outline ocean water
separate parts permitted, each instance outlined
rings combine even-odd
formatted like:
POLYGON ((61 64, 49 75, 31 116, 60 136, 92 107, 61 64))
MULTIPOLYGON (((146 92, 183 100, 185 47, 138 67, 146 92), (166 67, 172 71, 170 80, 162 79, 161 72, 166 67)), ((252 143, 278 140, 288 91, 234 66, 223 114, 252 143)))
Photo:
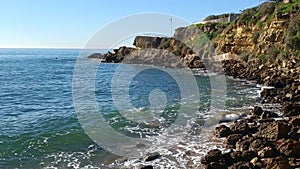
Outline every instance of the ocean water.
MULTIPOLYGON (((79 121, 75 110, 72 87, 74 68, 81 50, 73 49, 0 49, 0 152, 0 169, 10 168, 104 168, 111 167, 110 163, 119 158, 97 144, 86 134, 79 121)), ((163 128, 173 123, 177 116, 176 112, 180 107, 182 100, 199 107, 197 112, 203 121, 210 110, 211 99, 211 90, 210 77, 206 75, 195 75, 200 95, 200 102, 195 102, 189 98, 182 98, 178 85, 174 79, 164 72, 164 68, 158 69, 152 67, 135 75, 134 79, 127 79, 131 73, 135 73, 139 70, 143 70, 146 66, 136 65, 102 64, 98 68, 95 84, 95 94, 98 107, 110 126, 116 131, 131 137, 154 137, 163 133, 163 128), (122 105, 124 85, 117 85, 112 89, 111 83, 117 68, 121 68, 121 73, 116 83, 120 84, 122 80, 129 81, 128 97, 133 107, 116 107, 111 91, 115 90, 115 95, 122 105), (154 125, 140 125, 134 122, 137 113, 155 113, 160 112, 160 118, 167 119, 166 126, 154 125), (152 101, 165 104, 162 108, 150 109, 149 93, 158 88, 158 94, 164 93, 163 97, 153 97, 152 101), (121 116, 124 111, 133 120, 129 120, 125 117, 121 116)), ((239 112, 240 108, 245 109, 255 104, 256 100, 258 87, 250 82, 234 80, 228 77, 226 81, 227 91, 226 102, 224 112, 239 112)), ((186 164, 178 164, 175 159, 171 157, 157 165, 176 165, 183 166, 186 164)), ((176 140, 180 140, 180 133, 175 135, 166 135, 176 139, 167 143, 176 145, 176 140)), ((159 150, 161 145, 157 144, 154 148, 149 150, 159 150)), ((125 164, 133 167, 136 162, 132 160, 132 164, 125 164)), ((187 144, 189 139, 182 138, 187 144)))

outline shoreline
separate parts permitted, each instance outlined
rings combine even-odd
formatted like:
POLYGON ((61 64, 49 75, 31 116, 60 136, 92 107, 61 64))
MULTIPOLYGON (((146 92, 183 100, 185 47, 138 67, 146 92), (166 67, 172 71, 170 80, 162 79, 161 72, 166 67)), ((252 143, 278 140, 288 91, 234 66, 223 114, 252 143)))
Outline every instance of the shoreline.
POLYGON ((259 84, 269 84, 275 88, 265 88, 261 93, 261 101, 262 105, 267 104, 272 104, 276 103, 282 106, 279 114, 262 108, 261 106, 255 106, 252 110, 250 117, 230 123, 229 127, 221 124, 215 130, 215 135, 225 139, 224 144, 229 152, 224 153, 217 149, 210 151, 202 159, 203 168, 233 168, 233 169, 242 167, 249 168, 277 168, 279 169, 300 168, 300 133, 299 131, 300 123, 299 84, 299 69, 297 65, 298 61, 291 59, 290 61, 273 63, 260 63, 260 61, 252 61, 252 63, 244 65, 241 61, 231 60, 223 62, 226 74, 233 77, 254 80, 259 84), (296 68, 295 75, 282 79, 284 74, 296 68), (269 72, 280 72, 282 76, 265 77, 261 77, 265 74, 272 74, 269 72), (298 86, 298 89, 294 90, 286 87, 290 82, 294 86, 298 86), (255 65, 259 67, 258 71, 252 71, 255 65), (266 66, 269 68, 261 69, 266 66))
MULTIPOLYGON (((284 72, 296 69, 296 74, 300 74, 299 68, 297 66, 299 62, 292 59, 283 64, 289 65, 288 69, 279 67, 283 62, 275 63, 263 63, 262 65, 260 60, 255 60, 248 64, 239 60, 226 60, 222 61, 225 71, 226 76, 235 80, 242 81, 248 81, 261 87, 260 102, 254 103, 253 108, 249 108, 249 112, 242 111, 247 116, 241 116, 235 120, 221 121, 218 125, 211 128, 211 134, 214 133, 210 139, 218 142, 210 142, 211 149, 199 159, 201 162, 200 168, 222 169, 229 168, 236 169, 234 168, 246 167, 251 169, 262 168, 277 168, 279 169, 300 168, 300 107, 299 100, 300 90, 296 89, 294 97, 288 95, 289 89, 277 87, 280 85, 284 86, 290 81, 286 79, 281 81, 281 76, 272 77, 272 78, 261 77, 261 74, 267 74, 278 68, 277 72, 284 72), (267 67, 266 69, 260 69, 254 73, 258 64, 260 68, 267 67), (274 84, 269 86, 278 86, 276 87, 266 87, 266 84, 274 84), (275 91, 279 94, 270 93, 275 91), (216 143, 221 147, 218 147, 216 143)), ((157 167, 154 165, 144 165, 143 160, 150 158, 152 162, 163 156, 158 152, 152 152, 156 155, 151 154, 138 160, 140 165, 136 166, 144 169, 157 167)), ((293 81, 296 85, 300 86, 300 79, 296 77, 290 77, 293 81)))

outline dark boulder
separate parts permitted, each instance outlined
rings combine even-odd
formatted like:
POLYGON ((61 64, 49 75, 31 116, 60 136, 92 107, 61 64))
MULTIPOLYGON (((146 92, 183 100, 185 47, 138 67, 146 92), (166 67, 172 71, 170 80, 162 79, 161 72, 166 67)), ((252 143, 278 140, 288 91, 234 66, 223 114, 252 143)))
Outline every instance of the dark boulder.
POLYGON ((201 159, 201 163, 204 164, 210 164, 212 162, 218 162, 221 158, 222 160, 222 152, 220 150, 216 149, 209 151, 206 156, 205 156, 201 159))
POLYGON ((256 117, 260 117, 262 115, 263 111, 263 109, 261 107, 257 106, 256 105, 252 111, 252 115, 256 117))
POLYGON ((152 161, 157 159, 161 157, 161 155, 157 152, 153 152, 155 153, 150 153, 146 155, 145 160, 146 161, 152 161))
POLYGON ((91 58, 100 59, 104 56, 100 53, 95 53, 88 56, 88 58, 91 58))
POLYGON ((238 121, 234 123, 230 126, 230 131, 231 129, 232 133, 239 134, 244 134, 242 135, 250 134, 251 132, 251 131, 248 124, 246 120, 241 120, 239 121, 238 121))
POLYGON ((214 132, 215 136, 220 138, 225 137, 226 137, 231 134, 231 132, 230 128, 224 125, 221 125, 217 127, 216 128, 214 132))
POLYGON ((141 169, 151 169, 155 168, 151 165, 149 165, 141 167, 141 169))
POLYGON ((226 146, 229 148, 235 148, 236 143, 241 139, 242 139, 243 136, 240 134, 232 134, 228 136, 227 137, 225 141, 226 146))

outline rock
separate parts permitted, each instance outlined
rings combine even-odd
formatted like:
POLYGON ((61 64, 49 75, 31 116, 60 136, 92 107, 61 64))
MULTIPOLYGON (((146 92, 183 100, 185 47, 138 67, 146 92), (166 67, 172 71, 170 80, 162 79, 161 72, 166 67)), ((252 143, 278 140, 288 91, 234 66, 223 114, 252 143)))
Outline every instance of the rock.
POLYGON ((292 119, 288 122, 293 126, 296 127, 300 126, 300 116, 294 118, 290 118, 292 119))
POLYGON ((235 163, 236 162, 234 158, 233 160, 232 153, 234 152, 230 151, 232 152, 228 152, 223 154, 223 158, 225 162, 226 165, 229 166, 235 163))
POLYGON ((151 165, 149 165, 141 167, 141 169, 151 169, 155 168, 151 165))
POLYGON ((277 148, 280 152, 288 157, 294 157, 299 158, 300 156, 300 142, 295 140, 289 139, 281 139, 276 142, 277 148))
POLYGON ((242 135, 240 134, 232 134, 228 136, 227 137, 225 141, 225 144, 230 148, 235 148, 235 146, 238 140, 239 141, 242 137, 242 135))
POLYGON ((255 169, 260 169, 265 167, 265 164, 264 163, 260 158, 256 157, 254 158, 250 161, 253 165, 255 169))
POLYGON ((232 160, 228 162, 234 161, 232 162, 235 163, 241 161, 242 161, 242 151, 233 151, 229 153, 230 157, 230 160, 232 160))
POLYGON ((249 137, 248 136, 244 137, 237 142, 236 145, 236 149, 240 151, 248 150, 250 146, 250 145, 255 139, 253 137, 249 137))
POLYGON ((287 117, 291 116, 295 116, 300 115, 300 103, 287 103, 283 105, 282 109, 283 115, 287 117))
POLYGON ((298 158, 289 158, 289 164, 294 168, 295 168, 299 169, 300 167, 300 159, 298 158))
POLYGON ((276 122, 266 123, 260 126, 258 132, 255 134, 257 137, 264 138, 271 140, 277 140, 279 139, 288 137, 288 133, 290 132, 291 128, 285 121, 274 121, 276 122))
POLYGON ((95 54, 90 54, 92 55, 88 56, 88 58, 93 58, 100 59, 104 56, 100 53, 93 53, 95 54))
POLYGON ((238 121, 234 123, 230 126, 230 131, 231 129, 232 133, 238 134, 242 134, 244 135, 252 133, 249 131, 251 131, 246 120, 241 120, 239 121, 238 121))
POLYGON ((222 137, 226 137, 231 134, 231 132, 230 128, 224 125, 221 125, 217 127, 216 128, 214 132, 215 136, 221 138, 222 137))
POLYGON ((145 160, 146 161, 152 161, 157 159, 161 157, 161 155, 157 152, 153 152, 155 153, 150 153, 146 155, 145 160))
POLYGON ((260 117, 262 119, 271 118, 275 118, 279 116, 275 113, 270 111, 263 111, 263 112, 260 117))
POLYGON ((242 161, 252 161, 250 160, 257 156, 257 152, 249 150, 245 150, 247 151, 243 151, 242 154, 242 161))
POLYGON ((252 111, 252 115, 256 117, 260 117, 263 112, 263 109, 261 107, 257 106, 256 105, 252 111))
POLYGON ((206 156, 205 156, 201 159, 201 163, 204 164, 208 164, 212 162, 217 162, 221 159, 221 155, 222 155, 221 151, 217 149, 215 149, 210 151, 209 151, 206 156))
POLYGON ((270 146, 270 142, 269 144, 266 140, 263 139, 257 138, 253 140, 250 144, 249 149, 257 152, 261 150, 265 147, 270 146))
POLYGON ((224 163, 216 162, 212 162, 207 165, 207 169, 227 169, 227 167, 224 163))
POLYGON ((254 169, 254 167, 252 163, 248 162, 240 162, 236 163, 233 165, 227 168, 230 169, 254 169))
POLYGON ((292 169, 291 165, 289 163, 288 159, 282 156, 279 156, 275 158, 265 158, 261 160, 266 164, 266 169, 292 169))
POLYGON ((277 151, 273 148, 269 146, 268 146, 264 148, 258 152, 258 156, 264 158, 275 157, 279 155, 278 151, 277 151))

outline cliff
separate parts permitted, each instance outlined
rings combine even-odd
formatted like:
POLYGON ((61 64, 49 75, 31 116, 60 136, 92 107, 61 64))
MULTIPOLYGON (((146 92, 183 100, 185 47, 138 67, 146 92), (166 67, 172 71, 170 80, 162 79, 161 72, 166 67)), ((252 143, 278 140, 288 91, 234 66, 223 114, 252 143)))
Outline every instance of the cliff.
POLYGON ((201 59, 225 53, 231 55, 239 56, 245 61, 258 58, 265 60, 272 60, 279 59, 283 60, 291 58, 299 57, 300 53, 300 13, 299 0, 295 0, 288 3, 278 1, 266 2, 256 7, 244 10, 236 19, 230 22, 214 22, 200 23, 189 26, 176 29, 174 36, 172 38, 162 37, 137 36, 134 41, 135 49, 121 47, 123 48, 116 49, 111 53, 103 54, 103 62, 119 62, 132 63, 155 64, 164 66, 179 67, 183 66, 191 68, 204 68, 201 59))
POLYGON ((216 47, 216 50, 218 54, 227 53, 241 55, 244 60, 247 61, 252 58, 257 58, 273 60, 276 58, 281 59, 285 59, 293 57, 298 57, 300 54, 300 13, 299 0, 288 3, 278 2, 277 3, 271 2, 267 2, 260 5, 260 6, 243 11, 241 15, 227 26, 222 33, 216 36, 212 39, 216 47))

